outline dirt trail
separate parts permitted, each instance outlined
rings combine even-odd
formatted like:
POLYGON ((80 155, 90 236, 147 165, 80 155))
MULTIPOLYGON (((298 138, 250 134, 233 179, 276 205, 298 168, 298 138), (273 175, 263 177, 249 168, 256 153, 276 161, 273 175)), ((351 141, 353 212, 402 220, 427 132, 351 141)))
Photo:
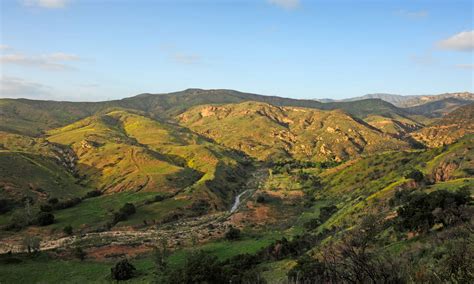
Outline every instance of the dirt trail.
MULTIPOLYGON (((53 239, 46 239, 41 242, 40 250, 44 251, 59 248, 64 248, 73 247, 79 245, 87 247, 111 245, 129 245, 139 243, 150 243, 150 245, 154 245, 158 244, 160 238, 166 238, 172 248, 173 247, 185 244, 190 244, 192 240, 203 241, 216 238, 221 238, 231 223, 230 219, 231 215, 237 211, 241 205, 243 200, 250 198, 260 185, 267 177, 268 170, 265 168, 260 168, 254 172, 247 182, 243 190, 236 198, 236 202, 230 211, 217 213, 198 217, 184 219, 174 222, 161 225, 155 228, 149 228, 142 230, 119 230, 90 233, 53 239)), ((5 239, 0 242, 0 254, 9 252, 18 253, 26 251, 19 239, 5 239)))

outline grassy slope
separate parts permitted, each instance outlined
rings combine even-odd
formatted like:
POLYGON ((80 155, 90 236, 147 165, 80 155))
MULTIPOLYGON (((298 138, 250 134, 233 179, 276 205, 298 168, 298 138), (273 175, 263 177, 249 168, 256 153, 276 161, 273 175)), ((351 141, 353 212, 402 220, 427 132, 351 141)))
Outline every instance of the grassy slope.
POLYGON ((63 166, 67 161, 64 156, 66 150, 43 139, 34 138, 2 132, 0 132, 0 188, 4 188, 0 193, 0 197, 8 198, 19 200, 26 196, 30 196, 34 199, 46 199, 52 197, 64 198, 82 195, 87 189, 76 184, 76 180, 72 174, 73 173, 63 166))
POLYGON ((21 99, 16 100, 10 99, 0 99, 0 130, 21 134, 37 136, 50 129, 60 127, 94 114, 105 113, 114 108, 124 108, 142 111, 155 118, 171 118, 194 106, 206 104, 218 104, 239 103, 247 101, 257 101, 271 104, 277 106, 286 106, 305 107, 330 110, 337 109, 342 109, 356 117, 363 118, 370 114, 380 115, 390 117, 408 115, 405 111, 381 100, 365 100, 354 102, 342 102, 323 104, 313 100, 300 100, 270 96, 265 96, 229 90, 209 90, 189 89, 184 91, 159 95, 145 94, 119 100, 103 102, 90 102, 86 103, 74 102, 40 101, 21 99))
POLYGON ((194 108, 180 115, 179 119, 182 124, 197 132, 209 137, 221 144, 244 152, 261 160, 276 160, 289 157, 304 160, 342 160, 362 154, 380 151, 407 148, 406 143, 384 134, 360 121, 340 111, 318 111, 309 109, 285 107, 277 107, 262 103, 251 102, 219 106, 202 106, 194 108))

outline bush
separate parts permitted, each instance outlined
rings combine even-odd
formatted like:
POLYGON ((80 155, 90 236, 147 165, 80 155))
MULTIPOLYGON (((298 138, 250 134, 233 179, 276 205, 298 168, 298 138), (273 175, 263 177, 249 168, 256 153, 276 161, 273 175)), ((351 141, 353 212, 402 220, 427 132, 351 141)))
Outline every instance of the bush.
POLYGON ((58 198, 50 198, 48 201, 49 204, 54 205, 58 203, 59 202, 58 198))
POLYGON ((52 204, 53 209, 57 210, 66 209, 74 206, 80 203, 81 203, 82 200, 81 199, 76 197, 77 198, 74 198, 62 201, 58 201, 52 204))
POLYGON ((67 235, 72 235, 73 233, 73 229, 71 225, 67 225, 69 226, 65 226, 63 229, 63 232, 67 235))
POLYGON ((305 254, 298 260, 296 265, 288 272, 288 280, 292 283, 330 283, 330 282, 327 276, 325 264, 318 261, 305 254))
POLYGON ((228 283, 228 280, 223 270, 222 266, 218 261, 217 257, 211 255, 203 251, 197 251, 186 255, 184 266, 173 269, 167 272, 168 276, 167 282, 170 283, 228 283))
POLYGON ((122 208, 120 208, 119 212, 114 213, 114 220, 113 218, 112 226, 118 222, 127 220, 129 216, 134 214, 135 212, 136 214, 136 209, 134 205, 131 203, 125 203, 122 208))
POLYGON ((230 241, 240 239, 241 235, 241 231, 239 229, 235 228, 232 226, 230 226, 228 230, 225 234, 225 238, 230 241))
POLYGON ((102 192, 99 190, 94 190, 87 192, 85 196, 84 195, 84 199, 90 198, 97 197, 102 195, 102 192))
POLYGON ((0 199, 0 214, 6 213, 13 209, 13 202, 7 199, 0 199))
POLYGON ((136 210, 135 206, 131 203, 125 203, 123 207, 120 210, 121 213, 123 213, 128 216, 133 214, 137 211, 136 210))
POLYGON ((266 201, 264 195, 258 195, 257 199, 256 200, 257 203, 264 203, 266 201))
POLYGON ((416 182, 420 182, 423 181, 424 177, 423 173, 420 171, 416 169, 414 169, 405 175, 405 178, 410 179, 412 179, 416 181, 416 182))
POLYGON ((51 205, 47 204, 42 204, 44 205, 40 205, 40 210, 43 212, 51 212, 53 211, 53 207, 51 205))
POLYGON ((37 224, 40 226, 46 226, 54 223, 54 219, 55 219, 53 214, 45 212, 40 212, 37 218, 37 224))
POLYGON ((338 211, 337 207, 334 205, 330 205, 332 206, 328 206, 322 207, 320 209, 320 220, 323 222, 327 220, 337 211, 338 211))
POLYGON ((304 223, 303 226, 306 230, 313 230, 320 226, 321 225, 321 221, 317 218, 314 218, 304 223))
POLYGON ((408 202, 397 210, 398 214, 397 221, 398 229, 402 231, 407 230, 411 230, 421 232, 427 232, 435 223, 441 223, 446 226, 465 221, 466 216, 463 212, 465 209, 464 205, 468 204, 471 200, 469 191, 460 189, 456 192, 451 192, 444 190, 440 190, 429 193, 419 193, 413 194, 408 197, 408 202))
POLYGON ((87 254, 86 255, 86 251, 85 253, 82 248, 78 247, 74 248, 74 249, 73 253, 75 257, 82 261, 84 260, 87 254))
POLYGON ((112 279, 117 280, 127 280, 132 278, 136 269, 131 263, 129 263, 127 259, 124 259, 120 261, 112 268, 111 269, 111 275, 112 279))

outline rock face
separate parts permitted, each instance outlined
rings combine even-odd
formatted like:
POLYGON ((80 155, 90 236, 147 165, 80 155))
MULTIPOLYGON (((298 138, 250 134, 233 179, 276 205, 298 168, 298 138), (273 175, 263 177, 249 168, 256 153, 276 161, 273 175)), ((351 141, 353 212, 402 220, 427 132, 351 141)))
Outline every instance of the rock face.
POLYGON ((450 179, 451 179, 453 173, 459 166, 457 163, 453 162, 447 162, 443 163, 433 171, 433 178, 435 182, 446 181, 450 179))
POLYGON ((382 132, 340 110, 328 111, 291 107, 277 107, 265 103, 253 102, 218 106, 204 106, 195 108, 176 117, 181 124, 225 146, 241 151, 255 158, 262 160, 274 160, 292 158, 303 160, 334 160, 339 161, 344 160, 367 153, 388 150, 403 149, 408 147, 407 143, 382 132))
POLYGON ((461 107, 450 113, 438 121, 422 129, 411 134, 414 139, 430 147, 437 147, 454 143, 456 141, 460 138, 466 135, 473 134, 474 132, 474 103, 466 106, 461 107))

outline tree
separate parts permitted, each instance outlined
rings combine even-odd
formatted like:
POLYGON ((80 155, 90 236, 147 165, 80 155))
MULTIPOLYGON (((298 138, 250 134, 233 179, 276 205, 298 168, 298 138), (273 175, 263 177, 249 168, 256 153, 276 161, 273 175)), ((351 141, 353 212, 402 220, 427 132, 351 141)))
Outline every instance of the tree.
POLYGON ((44 212, 40 212, 37 218, 37 224, 40 226, 46 226, 54 223, 54 219, 55 219, 53 214, 44 212))
POLYGON ((164 237, 160 239, 160 245, 154 248, 154 257, 157 268, 161 272, 165 270, 167 266, 166 258, 167 258, 169 254, 168 249, 168 242, 167 238, 164 237))
POLYGON ((264 203, 265 201, 265 196, 261 194, 257 196, 256 201, 258 203, 264 203))
POLYGON ((41 238, 34 236, 27 235, 23 240, 23 245, 26 250, 27 250, 28 254, 35 252, 35 253, 39 251, 40 249, 41 238))
POLYGON ((74 249, 73 253, 75 257, 82 261, 84 260, 87 254, 86 253, 81 247, 78 247, 74 248, 74 249))
POLYGON ((288 272, 287 276, 290 283, 330 283, 327 269, 324 264, 306 254, 297 260, 297 264, 288 272))
POLYGON ((412 179, 416 181, 416 182, 420 182, 423 181, 424 177, 423 173, 420 171, 416 169, 412 170, 405 175, 405 178, 410 179, 412 179))
POLYGON ((125 203, 121 209, 119 210, 128 216, 133 214, 137 211, 136 210, 135 206, 131 203, 125 203))
POLYGON ((51 212, 53 211, 53 207, 51 205, 47 204, 43 204, 41 205, 40 206, 40 210, 43 212, 51 212))
POLYGON ((48 203, 52 205, 56 205, 59 201, 58 198, 50 198, 49 200, 48 198, 48 203))
POLYGON ((68 225, 63 228, 63 232, 67 235, 72 235, 73 233, 73 229, 71 225, 68 225))
POLYGON ((235 228, 232 226, 231 225, 225 234, 225 238, 228 240, 236 240, 240 238, 241 234, 241 231, 237 228, 235 228))
POLYGON ((217 257, 211 255, 203 251, 194 251, 186 255, 184 266, 169 270, 167 279, 167 283, 228 283, 228 279, 224 273, 222 266, 218 261, 217 257))
POLYGON ((125 280, 129 279, 133 277, 136 269, 127 259, 124 259, 120 261, 112 268, 111 269, 111 277, 116 280, 125 280))

